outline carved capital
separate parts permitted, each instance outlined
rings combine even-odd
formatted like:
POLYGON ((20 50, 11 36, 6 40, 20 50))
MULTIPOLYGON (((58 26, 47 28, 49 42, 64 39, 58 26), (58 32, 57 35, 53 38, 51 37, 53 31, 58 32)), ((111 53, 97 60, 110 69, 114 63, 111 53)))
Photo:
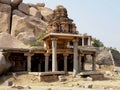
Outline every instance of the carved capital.
POLYGON ((55 38, 51 38, 52 41, 57 41, 59 39, 55 38))
POLYGON ((75 38, 71 41, 76 42, 80 41, 77 39, 79 38, 75 38))
POLYGON ((64 57, 70 55, 68 53, 64 53, 63 55, 64 57))
POLYGON ((31 53, 24 53, 24 56, 33 56, 35 54, 31 53))
POLYGON ((50 56, 50 54, 48 53, 43 54, 46 56, 50 56))

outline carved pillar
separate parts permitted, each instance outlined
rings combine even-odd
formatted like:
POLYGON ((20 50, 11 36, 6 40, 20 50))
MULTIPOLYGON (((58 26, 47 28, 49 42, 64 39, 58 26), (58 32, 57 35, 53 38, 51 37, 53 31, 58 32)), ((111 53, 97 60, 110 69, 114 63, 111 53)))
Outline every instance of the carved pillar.
POLYGON ((92 63, 92 70, 95 71, 96 69, 96 55, 94 55, 96 54, 92 55, 92 60, 93 58, 92 63))
POLYGON ((30 72, 31 72, 31 59, 34 54, 26 53, 23 55, 27 56, 27 71, 30 72))
POLYGON ((45 53, 45 72, 48 72, 49 62, 49 55, 51 54, 45 53))
POLYGON ((64 70, 67 74, 67 58, 68 54, 63 54, 64 56, 64 70))
POLYGON ((53 73, 55 71, 57 71, 57 55, 56 50, 57 52, 56 48, 57 50, 57 39, 56 38, 52 38, 52 69, 53 73))
POLYGON ((82 37, 82 46, 84 46, 84 37, 82 37))
POLYGON ((91 37, 88 37, 88 46, 91 46, 91 37))
POLYGON ((74 62, 73 67, 73 76, 75 76, 78 72, 78 40, 73 40, 74 50, 74 60, 73 64, 74 62))
POLYGON ((80 53, 79 57, 78 61, 79 59, 78 63, 78 68, 80 73, 81 69, 81 55, 80 53))

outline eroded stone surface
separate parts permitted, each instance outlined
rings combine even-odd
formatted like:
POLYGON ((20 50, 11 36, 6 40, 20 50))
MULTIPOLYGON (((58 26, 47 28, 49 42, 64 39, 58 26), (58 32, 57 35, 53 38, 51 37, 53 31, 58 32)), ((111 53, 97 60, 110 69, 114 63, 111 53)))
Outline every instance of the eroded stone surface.
POLYGON ((10 22, 11 14, 11 6, 9 5, 0 3, 0 32, 10 32, 10 26, 11 20, 10 22), (3 28, 3 26, 4 26, 4 27, 3 28))

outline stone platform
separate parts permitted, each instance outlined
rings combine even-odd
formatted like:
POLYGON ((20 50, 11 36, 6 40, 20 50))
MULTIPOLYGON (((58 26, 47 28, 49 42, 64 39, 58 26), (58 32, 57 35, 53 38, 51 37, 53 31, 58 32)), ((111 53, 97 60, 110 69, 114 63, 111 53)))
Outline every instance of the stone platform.
POLYGON ((81 72, 79 75, 83 77, 85 77, 89 76, 94 80, 102 80, 104 78, 104 74, 102 72, 98 71, 84 71, 86 72, 81 72))
POLYGON ((63 71, 56 71, 54 72, 41 72, 38 74, 40 83, 42 81, 48 82, 55 81, 59 80, 58 79, 58 76, 61 75, 65 75, 65 72, 63 71))

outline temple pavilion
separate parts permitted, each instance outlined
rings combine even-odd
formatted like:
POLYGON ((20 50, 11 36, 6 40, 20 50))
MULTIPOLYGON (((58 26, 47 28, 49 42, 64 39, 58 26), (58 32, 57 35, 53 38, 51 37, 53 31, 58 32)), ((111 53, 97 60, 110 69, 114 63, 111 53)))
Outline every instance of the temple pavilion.
POLYGON ((92 37, 86 34, 78 34, 80 33, 76 30, 76 26, 73 22, 73 20, 68 17, 67 10, 62 6, 60 5, 56 7, 56 8, 54 11, 54 15, 53 19, 49 22, 47 27, 46 28, 45 36, 43 37, 44 45, 43 47, 38 47, 24 48, 1 48, 1 50, 4 54, 7 60, 9 60, 12 64, 10 71, 15 72, 27 71, 28 72, 53 72, 58 71, 71 72, 75 75, 80 72, 85 71, 86 56, 88 55, 92 57, 91 68, 92 71, 95 71, 96 67, 96 51, 94 47, 93 47, 91 43, 92 41, 92 37))

